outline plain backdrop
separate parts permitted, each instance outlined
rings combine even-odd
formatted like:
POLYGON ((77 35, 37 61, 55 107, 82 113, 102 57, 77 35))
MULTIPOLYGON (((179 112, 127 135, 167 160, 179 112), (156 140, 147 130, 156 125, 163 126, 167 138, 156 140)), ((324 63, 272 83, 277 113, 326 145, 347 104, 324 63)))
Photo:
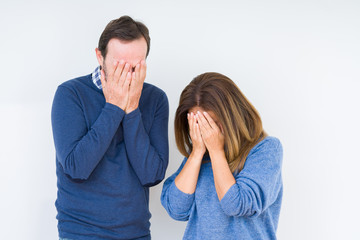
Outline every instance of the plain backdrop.
MULTIPOLYGON (((282 240, 360 239, 360 162, 359 152, 360 116, 359 110, 360 70, 360 2, 344 0, 324 1, 313 0, 285 1, 91 1, 1 1, 0 3, 0 67, 1 71, 0 116, 0 239, 57 239, 57 226, 55 205, 56 193, 55 154, 50 119, 52 100, 57 86, 67 80, 91 73, 97 65, 94 51, 101 33, 108 22, 123 15, 128 15, 145 23, 149 28, 152 41, 148 64, 147 81, 163 89, 168 95, 170 107, 169 138, 170 144, 170 159, 166 177, 176 171, 182 159, 175 146, 173 128, 174 115, 181 91, 196 75, 209 71, 220 72, 230 77, 260 112, 266 132, 281 139, 284 148, 283 171, 284 195, 277 237, 282 240)), ((186 223, 172 220, 159 202, 163 182, 151 189, 150 200, 152 237, 156 240, 182 239, 186 223)))

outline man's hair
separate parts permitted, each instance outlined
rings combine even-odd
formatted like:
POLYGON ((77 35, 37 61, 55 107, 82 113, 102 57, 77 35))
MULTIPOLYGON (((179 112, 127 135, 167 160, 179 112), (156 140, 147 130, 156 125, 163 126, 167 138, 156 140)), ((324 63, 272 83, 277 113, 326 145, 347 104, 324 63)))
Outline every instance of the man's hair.
POLYGON ((150 49, 150 40, 149 31, 147 27, 142 23, 138 21, 133 20, 130 16, 123 16, 113 20, 108 23, 100 37, 98 45, 98 49, 99 49, 103 57, 105 58, 107 51, 107 46, 109 41, 114 38, 123 41, 131 41, 139 39, 144 36, 147 44, 147 51, 146 56, 148 56, 150 49))

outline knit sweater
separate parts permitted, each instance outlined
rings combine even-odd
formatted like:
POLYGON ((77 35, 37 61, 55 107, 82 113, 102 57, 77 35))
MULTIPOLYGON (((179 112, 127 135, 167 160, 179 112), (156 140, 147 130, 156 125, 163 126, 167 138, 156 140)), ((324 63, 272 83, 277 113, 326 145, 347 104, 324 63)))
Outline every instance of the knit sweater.
POLYGON ((174 181, 176 177, 182 169, 187 160, 186 157, 177 172, 168 178, 164 183, 161 197, 162 204, 170 216, 176 220, 184 221, 188 221, 185 231, 183 239, 195 240, 199 239, 214 240, 259 240, 276 239, 276 234, 281 204, 283 190, 281 174, 282 156, 282 146, 279 140, 273 137, 267 137, 257 144, 249 153, 242 171, 234 176, 236 181, 230 188, 220 202, 215 189, 211 160, 209 157, 204 157, 200 171, 196 188, 195 193, 191 194, 187 194, 178 189, 174 181))
POLYGON ((58 87, 54 99, 52 109, 52 123, 54 140, 56 152, 56 167, 58 192, 56 202, 59 236, 65 238, 81 240, 96 239, 150 239, 149 187, 158 184, 164 177, 168 162, 168 119, 169 109, 167 97, 163 91, 153 85, 144 83, 138 108, 127 115, 121 108, 106 102, 102 91, 95 86, 91 78, 91 74, 65 82, 58 87))

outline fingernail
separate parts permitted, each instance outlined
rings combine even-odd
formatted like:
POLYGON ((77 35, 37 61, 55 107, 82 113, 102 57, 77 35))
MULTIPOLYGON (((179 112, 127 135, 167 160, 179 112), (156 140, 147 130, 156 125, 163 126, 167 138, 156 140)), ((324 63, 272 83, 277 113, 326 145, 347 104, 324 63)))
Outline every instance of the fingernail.
POLYGON ((114 66, 116 66, 118 62, 119 61, 114 61, 114 66))
POLYGON ((120 60, 120 62, 118 63, 123 64, 124 62, 124 60, 120 60))

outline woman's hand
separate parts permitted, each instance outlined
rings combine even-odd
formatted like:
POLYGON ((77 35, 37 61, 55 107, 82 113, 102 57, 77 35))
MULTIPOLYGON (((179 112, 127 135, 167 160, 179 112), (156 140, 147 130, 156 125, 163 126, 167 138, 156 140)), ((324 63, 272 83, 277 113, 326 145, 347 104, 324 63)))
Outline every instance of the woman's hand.
POLYGON ((196 117, 200 130, 201 135, 206 147, 211 155, 212 152, 224 151, 224 136, 220 128, 214 121, 208 113, 206 112, 201 113, 199 110, 196 115, 196 117))
POLYGON ((199 125, 196 121, 195 115, 192 113, 188 113, 187 117, 189 125, 189 131, 192 143, 192 151, 185 164, 181 171, 175 179, 175 184, 179 190, 183 192, 188 194, 192 194, 195 192, 202 160, 204 154, 206 150, 206 148, 201 136, 200 131, 199 125))
POLYGON ((201 135, 209 152, 212 164, 215 188, 220 202, 222 199, 230 188, 230 187, 236 183, 235 179, 231 172, 225 155, 224 148, 224 137, 221 125, 220 124, 220 128, 211 117, 208 113, 204 112, 205 113, 198 112, 196 116, 199 123, 201 135))
POLYGON ((201 159, 204 154, 206 150, 205 144, 201 136, 199 124, 197 122, 195 115, 192 113, 188 113, 187 118, 188 118, 189 130, 190 135, 192 143, 192 154, 193 154, 201 155, 201 159))

